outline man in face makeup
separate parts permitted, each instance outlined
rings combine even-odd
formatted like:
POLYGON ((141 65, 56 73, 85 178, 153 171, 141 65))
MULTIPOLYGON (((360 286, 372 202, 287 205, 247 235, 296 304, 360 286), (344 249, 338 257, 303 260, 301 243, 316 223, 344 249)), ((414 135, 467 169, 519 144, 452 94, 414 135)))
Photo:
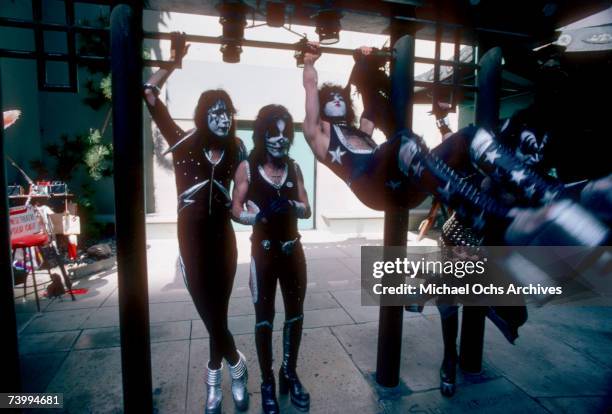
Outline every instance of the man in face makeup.
MULTIPOLYGON (((176 124, 159 96, 161 87, 175 67, 158 69, 144 86, 144 98, 153 119, 169 146, 165 154, 172 152, 178 198, 178 238, 180 254, 179 266, 192 299, 209 333, 210 353, 206 374, 207 394, 205 413, 221 413, 222 390, 221 386, 223 359, 227 360, 232 380, 232 394, 237 409, 244 410, 248 409, 247 370, 244 355, 237 350, 227 322, 229 298, 232 290, 237 262, 236 241, 230 218, 230 186, 236 167, 246 156, 246 151, 241 140, 235 136, 234 107, 230 97, 223 89, 207 90, 201 94, 194 115, 195 128, 186 132, 176 124)), ((189 45, 182 51, 173 50, 173 54, 180 53, 186 55, 189 45)))
POLYGON ((210 132, 221 139, 226 138, 232 125, 232 119, 233 115, 226 103, 224 99, 218 99, 212 106, 207 109, 207 121, 210 132))
POLYGON ((288 156, 289 148, 293 140, 293 121, 286 108, 279 105, 267 105, 260 110, 256 120, 253 134, 254 148, 248 159, 240 164, 236 172, 232 211, 234 219, 240 223, 253 226, 250 286, 256 314, 255 338, 262 379, 261 391, 263 413, 279 413, 275 390, 275 383, 272 365, 272 331, 275 312, 274 306, 277 280, 280 284, 285 308, 285 320, 283 334, 283 358, 279 373, 279 389, 281 394, 290 393, 292 403, 300 410, 308 410, 310 397, 297 376, 296 368, 303 323, 303 305, 306 289, 306 264, 297 227, 297 219, 308 218, 311 214, 303 179, 299 166, 288 156))

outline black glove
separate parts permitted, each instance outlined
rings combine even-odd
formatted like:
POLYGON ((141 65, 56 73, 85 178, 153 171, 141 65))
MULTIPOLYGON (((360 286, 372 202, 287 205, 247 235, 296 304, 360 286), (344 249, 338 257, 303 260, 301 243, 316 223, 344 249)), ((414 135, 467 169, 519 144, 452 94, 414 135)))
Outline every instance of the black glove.
POLYGON ((284 214, 288 212, 289 212, 292 207, 292 206, 288 199, 284 198, 280 198, 271 203, 270 208, 270 213, 273 214, 284 214))
POLYGON ((256 220, 258 223, 264 220, 269 220, 273 216, 279 214, 283 214, 289 212, 292 206, 288 199, 284 198, 280 198, 275 200, 268 206, 257 213, 256 220))

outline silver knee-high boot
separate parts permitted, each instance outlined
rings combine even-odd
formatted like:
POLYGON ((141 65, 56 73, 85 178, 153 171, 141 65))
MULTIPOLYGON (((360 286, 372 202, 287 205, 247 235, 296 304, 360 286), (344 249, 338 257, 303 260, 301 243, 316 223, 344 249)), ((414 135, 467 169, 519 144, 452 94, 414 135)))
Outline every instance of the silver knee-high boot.
POLYGON ((244 355, 238 350, 237 351, 240 360, 233 366, 228 363, 232 380, 232 394, 235 405, 238 410, 243 411, 248 409, 249 401, 249 396, 247 387, 248 377, 248 372, 244 355))
POLYGON ((221 386, 222 380, 222 375, 223 363, 219 369, 210 369, 207 365, 207 376, 206 380, 207 390, 207 397, 205 409, 206 414, 221 414, 222 392, 221 386))

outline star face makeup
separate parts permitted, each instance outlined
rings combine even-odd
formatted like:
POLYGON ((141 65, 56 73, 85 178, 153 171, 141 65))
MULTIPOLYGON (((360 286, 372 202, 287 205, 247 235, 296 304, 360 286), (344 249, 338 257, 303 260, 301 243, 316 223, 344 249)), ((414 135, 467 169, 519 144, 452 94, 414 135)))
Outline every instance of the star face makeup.
POLYGON ((286 124, 284 120, 280 119, 276 121, 276 128, 273 130, 266 133, 265 143, 267 152, 274 158, 278 159, 286 157, 288 155, 290 144, 290 140, 284 135, 286 124))
POLYGON ((219 99, 207 110, 207 119, 208 127, 212 133, 218 137, 227 137, 231 127, 232 120, 230 111, 228 109, 226 104, 223 100, 219 99))
POLYGON ((324 106, 324 113, 327 117, 334 118, 341 118, 346 116, 347 112, 346 102, 342 96, 337 92, 330 93, 329 101, 326 102, 324 106))

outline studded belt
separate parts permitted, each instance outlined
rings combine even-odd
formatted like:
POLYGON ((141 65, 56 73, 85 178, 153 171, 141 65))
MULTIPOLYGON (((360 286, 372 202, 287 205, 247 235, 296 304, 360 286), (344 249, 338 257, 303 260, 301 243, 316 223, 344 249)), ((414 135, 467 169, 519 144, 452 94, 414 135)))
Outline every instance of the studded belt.
POLYGON ((301 236, 299 236, 294 239, 285 241, 264 239, 259 241, 259 243, 264 250, 268 251, 272 249, 272 248, 276 246, 280 247, 281 252, 286 255, 290 255, 292 254, 296 244, 300 241, 301 236))

